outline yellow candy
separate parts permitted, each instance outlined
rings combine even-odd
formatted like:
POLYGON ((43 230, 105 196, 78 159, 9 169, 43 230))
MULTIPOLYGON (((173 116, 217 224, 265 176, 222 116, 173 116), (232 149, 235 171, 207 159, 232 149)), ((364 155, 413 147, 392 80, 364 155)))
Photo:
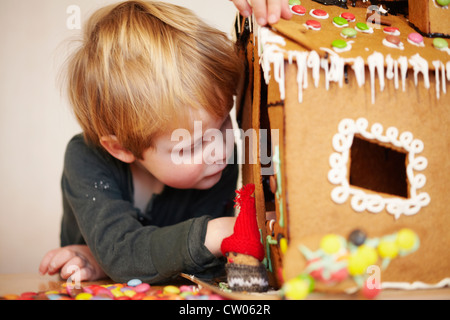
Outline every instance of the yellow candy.
POLYGON ((118 297, 124 296, 123 292, 119 290, 121 289, 119 288, 112 288, 114 289, 110 289, 110 291, 114 296, 115 297, 117 298, 118 297))
POLYGON ((417 236, 415 232, 410 229, 406 228, 404 228, 399 231, 397 235, 397 239, 396 242, 399 248, 404 250, 408 250, 412 249, 416 242, 417 236))
POLYGON ((175 286, 169 285, 170 286, 165 286, 163 290, 163 293, 166 294, 178 294, 180 293, 180 289, 179 288, 175 286))
POLYGON ((132 297, 136 294, 136 292, 132 290, 126 290, 123 292, 123 296, 124 295, 131 298, 132 297))
POLYGON ((309 293, 309 288, 310 284, 306 281, 301 279, 295 278, 286 282, 283 288, 285 298, 287 299, 294 300, 302 300, 306 298, 309 293))
POLYGON ((339 236, 332 234, 328 234, 322 238, 320 245, 320 247, 325 253, 330 254, 337 253, 341 248, 341 241, 339 236))
POLYGON ((364 259, 366 266, 366 267, 372 265, 376 263, 378 259, 378 255, 376 250, 373 248, 366 245, 360 245, 357 250, 359 255, 364 259))
POLYGON ((363 274, 366 270, 368 266, 367 261, 363 254, 358 254, 358 252, 356 252, 351 255, 350 256, 348 260, 348 271, 350 275, 354 276, 363 274))
POLYGON ((281 238, 279 242, 281 253, 284 254, 286 253, 288 246, 288 244, 286 238, 281 238))
POLYGON ((389 258, 391 259, 396 257, 398 253, 398 247, 395 241, 383 240, 381 240, 378 246, 378 252, 382 258, 389 258))
POLYGON ((79 293, 75 298, 75 300, 90 300, 93 296, 92 294, 83 292, 84 293, 79 293))

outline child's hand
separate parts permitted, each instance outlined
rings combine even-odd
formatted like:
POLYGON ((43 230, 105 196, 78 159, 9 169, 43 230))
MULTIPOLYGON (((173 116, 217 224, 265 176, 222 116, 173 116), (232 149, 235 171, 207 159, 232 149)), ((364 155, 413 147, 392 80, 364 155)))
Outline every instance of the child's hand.
POLYGON ((223 218, 218 218, 208 221, 207 231, 205 239, 205 245, 211 253, 217 257, 223 256, 220 249, 222 241, 226 238, 233 234, 234 230, 234 225, 237 217, 221 217, 223 218))
POLYGON ((80 273, 80 281, 93 281, 107 277, 106 275, 96 261, 89 247, 85 245, 72 245, 63 247, 52 250, 44 256, 39 267, 39 272, 43 275, 47 273, 51 275, 55 274, 59 272, 63 279, 68 279, 79 267, 80 273))
POLYGON ((268 23, 273 24, 277 22, 280 18, 289 19, 292 17, 292 13, 289 7, 289 0, 251 0, 251 6, 247 0, 229 0, 233 2, 241 14, 246 17, 250 16, 253 10, 257 23, 262 26, 266 25, 268 23))

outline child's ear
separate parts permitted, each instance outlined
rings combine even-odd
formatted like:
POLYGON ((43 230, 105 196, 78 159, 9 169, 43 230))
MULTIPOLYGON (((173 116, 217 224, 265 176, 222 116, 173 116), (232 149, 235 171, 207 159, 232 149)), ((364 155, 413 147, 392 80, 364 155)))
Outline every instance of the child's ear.
POLYGON ((116 137, 117 136, 111 135, 107 135, 109 136, 103 136, 100 138, 100 142, 104 149, 114 157, 123 162, 128 163, 133 163, 136 159, 134 155, 127 149, 122 146, 116 137))

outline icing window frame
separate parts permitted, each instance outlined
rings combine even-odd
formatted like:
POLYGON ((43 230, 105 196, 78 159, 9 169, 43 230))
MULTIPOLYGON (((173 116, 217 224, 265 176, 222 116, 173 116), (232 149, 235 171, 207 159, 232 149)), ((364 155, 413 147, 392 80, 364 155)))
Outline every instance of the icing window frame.
POLYGON ((382 125, 378 123, 374 123, 370 128, 367 119, 363 118, 355 120, 351 119, 342 119, 338 126, 338 132, 333 136, 332 143, 334 151, 329 158, 329 163, 331 168, 328 174, 328 178, 329 182, 337 186, 332 189, 331 198, 336 204, 343 204, 351 197, 350 202, 351 208, 357 212, 367 211, 371 213, 378 213, 386 209, 386 211, 397 219, 402 215, 410 216, 415 214, 430 203, 430 197, 428 193, 417 190, 424 186, 426 182, 426 176, 422 173, 416 173, 426 169, 428 162, 424 156, 418 155, 424 150, 424 145, 422 141, 414 138, 412 133, 407 131, 400 134, 397 128, 393 127, 387 128, 384 134, 382 125), (350 151, 355 135, 358 135, 369 141, 377 141, 390 144, 405 151, 408 161, 406 168, 407 181, 409 185, 409 194, 408 198, 393 196, 382 196, 376 192, 371 193, 367 193, 357 187, 350 186, 348 174, 349 168, 348 164, 350 157, 350 151))

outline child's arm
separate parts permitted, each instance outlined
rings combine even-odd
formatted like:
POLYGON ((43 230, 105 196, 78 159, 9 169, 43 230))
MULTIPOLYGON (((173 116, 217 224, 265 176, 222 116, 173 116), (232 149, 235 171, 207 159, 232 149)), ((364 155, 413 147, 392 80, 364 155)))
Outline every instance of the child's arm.
POLYGON ((280 18, 289 19, 292 17, 292 14, 289 7, 289 0, 252 0, 250 5, 247 0, 231 0, 235 5, 242 15, 246 17, 251 15, 253 10, 257 23, 262 26, 266 25, 268 23, 272 24, 277 22, 280 18))

